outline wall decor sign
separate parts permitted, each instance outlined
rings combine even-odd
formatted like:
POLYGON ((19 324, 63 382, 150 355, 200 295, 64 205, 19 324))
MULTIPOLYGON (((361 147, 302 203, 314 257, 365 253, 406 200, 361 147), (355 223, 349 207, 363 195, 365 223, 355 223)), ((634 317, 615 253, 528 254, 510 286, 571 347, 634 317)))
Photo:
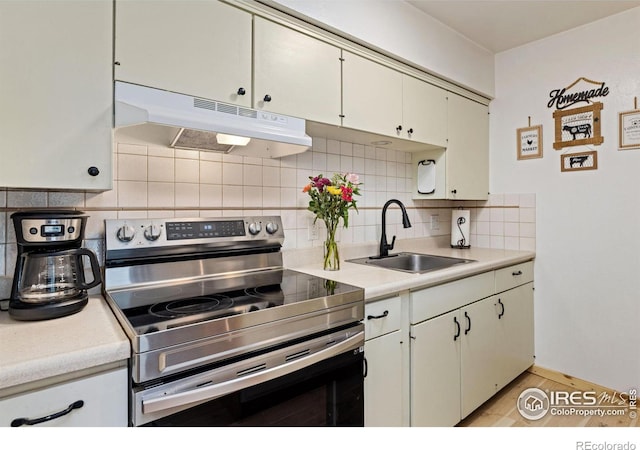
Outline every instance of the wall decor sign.
POLYGON ((640 110, 633 110, 619 113, 619 150, 632 149, 640 149, 640 110))
POLYGON ((555 141, 553 145, 554 149, 558 150, 565 147, 590 144, 594 145, 598 145, 602 144, 604 140, 601 133, 600 111, 604 108, 602 103, 596 102, 589 106, 581 107, 568 110, 556 110, 553 114, 555 121, 555 141))
POLYGON ((539 158, 543 157, 543 152, 542 125, 536 125, 517 129, 517 159, 520 160, 539 158))
POLYGON ((589 151, 580 153, 566 154, 561 155, 561 171, 564 172, 572 171, 593 170, 597 169, 597 151, 589 151))
POLYGON ((549 109, 554 107, 559 110, 565 109, 577 103, 592 103, 591 99, 601 97, 606 97, 609 93, 609 88, 605 86, 605 82, 593 81, 582 76, 565 88, 561 88, 550 91, 550 99, 547 105, 549 109), (582 82, 584 86, 582 90, 576 90, 573 92, 567 92, 582 82))

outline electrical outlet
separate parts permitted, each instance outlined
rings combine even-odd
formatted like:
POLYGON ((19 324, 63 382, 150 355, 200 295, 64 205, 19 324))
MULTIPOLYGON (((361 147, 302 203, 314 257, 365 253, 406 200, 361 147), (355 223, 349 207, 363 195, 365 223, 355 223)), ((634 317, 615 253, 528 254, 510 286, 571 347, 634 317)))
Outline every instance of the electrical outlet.
POLYGON ((430 218, 431 220, 430 225, 430 229, 433 230, 439 230, 439 215, 431 215, 430 218))
POLYGON ((313 221, 314 220, 309 220, 308 233, 308 240, 318 240, 319 238, 319 225, 318 223, 313 221))

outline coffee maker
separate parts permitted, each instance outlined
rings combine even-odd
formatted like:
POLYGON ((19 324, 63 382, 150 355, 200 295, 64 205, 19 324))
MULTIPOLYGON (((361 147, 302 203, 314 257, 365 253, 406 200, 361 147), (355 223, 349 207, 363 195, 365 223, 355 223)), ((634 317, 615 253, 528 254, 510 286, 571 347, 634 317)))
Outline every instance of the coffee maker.
POLYGON ((88 302, 87 290, 101 283, 100 267, 94 252, 81 247, 87 218, 82 211, 51 210, 17 212, 11 215, 15 230, 17 245, 17 257, 8 312, 13 319, 26 321, 51 319, 76 313, 83 309, 88 302), (85 279, 84 260, 90 261, 92 279, 89 283, 85 279))

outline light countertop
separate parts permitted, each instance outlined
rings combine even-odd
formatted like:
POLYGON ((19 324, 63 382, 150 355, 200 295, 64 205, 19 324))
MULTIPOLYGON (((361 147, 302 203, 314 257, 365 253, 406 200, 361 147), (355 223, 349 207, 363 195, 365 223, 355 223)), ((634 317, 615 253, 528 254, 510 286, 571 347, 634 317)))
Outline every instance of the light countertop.
POLYGON ((125 365, 130 355, 130 342, 104 299, 100 295, 90 296, 87 306, 77 313, 65 317, 40 321, 17 321, 10 318, 7 312, 0 312, 0 397, 10 394, 21 386, 32 388, 36 384, 45 380, 56 381, 68 378, 74 374, 81 374, 105 367, 120 365, 125 365))
MULTIPOLYGON (((291 255, 285 265, 292 269, 313 275, 364 288, 365 292, 365 301, 369 301, 396 293, 405 290, 425 288, 431 286, 531 260, 535 258, 535 252, 529 251, 504 250, 480 248, 460 249, 434 245, 432 240, 420 240, 416 239, 397 246, 391 253, 411 252, 468 259, 477 261, 421 274, 415 274, 371 266, 347 262, 341 258, 340 271, 325 271, 322 267, 322 254, 312 250, 302 255, 291 255)), ((356 257, 345 247, 344 259, 350 259, 365 256, 360 253, 356 257)), ((376 249, 371 249, 366 255, 377 255, 376 249)))

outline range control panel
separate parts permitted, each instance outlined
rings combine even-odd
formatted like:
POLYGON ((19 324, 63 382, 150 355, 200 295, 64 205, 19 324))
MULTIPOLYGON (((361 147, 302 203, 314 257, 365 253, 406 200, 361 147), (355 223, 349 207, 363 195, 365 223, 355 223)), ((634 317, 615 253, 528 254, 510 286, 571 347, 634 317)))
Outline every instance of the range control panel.
POLYGON ((245 222, 242 220, 224 221, 201 221, 195 222, 191 221, 169 222, 166 223, 167 240, 190 239, 209 238, 246 236, 245 226, 245 222))
POLYGON ((241 242, 249 244, 253 241, 260 242, 278 243, 282 245, 284 235, 281 218, 277 216, 252 216, 248 217, 222 218, 192 218, 138 219, 110 219, 105 221, 106 251, 113 250, 144 248, 188 246, 199 245, 222 245, 226 243, 230 245, 241 242))

